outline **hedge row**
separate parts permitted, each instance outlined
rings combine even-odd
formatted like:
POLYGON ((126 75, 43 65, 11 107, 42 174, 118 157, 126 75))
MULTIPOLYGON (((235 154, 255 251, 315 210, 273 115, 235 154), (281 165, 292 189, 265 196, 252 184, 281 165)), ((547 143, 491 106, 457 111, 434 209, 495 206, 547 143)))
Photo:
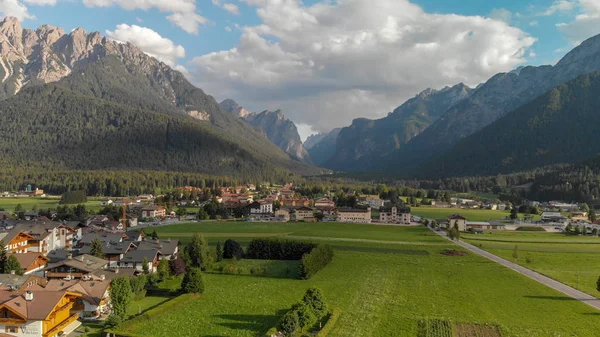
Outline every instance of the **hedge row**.
POLYGON ((299 277, 305 280, 309 279, 313 276, 319 271, 328 265, 332 261, 333 257, 333 252, 332 248, 328 245, 324 244, 320 244, 309 253, 304 255, 301 260, 301 264, 299 268, 299 277))
POLYGON ((543 232, 547 231, 542 227, 532 226, 522 226, 515 229, 518 231, 530 231, 534 232, 536 231, 543 232))
POLYGON ((250 259, 273 260, 300 260, 304 255, 309 253, 314 250, 317 246, 313 243, 298 241, 279 240, 271 239, 254 239, 248 245, 245 257, 250 259))
POLYGON ((341 310, 339 308, 335 308, 330 315, 328 320, 321 330, 317 333, 316 337, 326 337, 332 331, 336 324, 338 319, 341 314, 341 310))

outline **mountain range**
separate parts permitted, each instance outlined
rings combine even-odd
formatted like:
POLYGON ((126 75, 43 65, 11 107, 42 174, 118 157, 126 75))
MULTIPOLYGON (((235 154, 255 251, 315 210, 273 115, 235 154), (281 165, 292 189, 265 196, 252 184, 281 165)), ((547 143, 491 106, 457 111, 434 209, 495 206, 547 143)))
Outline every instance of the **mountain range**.
MULTIPOLYGON (((508 172, 562 160, 569 161, 584 158, 565 156, 552 156, 553 160, 534 160, 529 164, 505 163, 512 160, 507 152, 504 165, 493 169, 481 167, 491 163, 481 156, 486 152, 499 151, 499 144, 490 140, 486 142, 483 136, 493 130, 499 132, 502 127, 495 124, 506 126, 508 120, 524 116, 525 111, 529 111, 536 106, 527 103, 543 104, 537 98, 582 75, 600 71, 600 34, 585 41, 570 52, 554 66, 520 67, 511 72, 497 74, 473 90, 462 84, 440 90, 427 89, 403 104, 387 116, 379 120, 355 119, 351 126, 342 128, 335 142, 335 149, 331 158, 323 162, 323 166, 340 171, 362 171, 381 172, 389 176, 408 178, 430 172, 429 178, 452 175, 485 174, 497 172, 508 172), (463 169, 448 162, 460 158, 463 169), (479 157, 473 151, 478 151, 479 157), (509 115, 508 119, 502 118, 509 115)), ((573 130, 566 130, 552 136, 559 141, 571 137, 582 138, 581 128, 576 136, 573 130)), ((533 144, 543 152, 546 147, 541 138, 528 138, 526 146, 533 144)), ((511 125, 513 132, 529 132, 526 125, 511 125)), ((570 114, 563 112, 572 108, 565 105, 561 114, 555 114, 555 118, 570 118, 570 114)), ((509 130, 503 129, 508 134, 503 140, 511 140, 509 130)), ((585 133, 587 138, 593 139, 592 135, 585 133)), ((510 142, 514 146, 519 144, 510 142)))
POLYGON ((323 171, 315 167, 294 161, 252 126, 222 110, 214 98, 190 84, 182 74, 143 52, 132 44, 113 41, 96 32, 90 34, 79 28, 67 34, 60 28, 44 25, 36 30, 23 29, 17 19, 5 18, 0 24, 0 88, 0 146, 0 155, 6 168, 33 167, 44 167, 50 170, 122 170, 139 169, 190 172, 260 178, 286 175, 290 173, 315 174, 323 171))
POLYGON ((232 114, 233 116, 238 117, 259 130, 273 143, 295 160, 309 164, 313 163, 312 162, 309 155, 304 146, 297 129, 296 125, 290 120, 286 118, 281 110, 271 111, 266 110, 259 113, 251 113, 231 99, 226 99, 220 103, 221 109, 232 114))

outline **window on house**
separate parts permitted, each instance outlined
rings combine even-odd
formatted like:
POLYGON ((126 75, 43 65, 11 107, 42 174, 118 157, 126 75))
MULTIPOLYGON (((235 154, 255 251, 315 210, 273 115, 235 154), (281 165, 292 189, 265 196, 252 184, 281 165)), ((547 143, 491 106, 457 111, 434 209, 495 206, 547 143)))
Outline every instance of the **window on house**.
POLYGON ((7 333, 18 333, 18 327, 16 326, 6 326, 5 331, 7 333))

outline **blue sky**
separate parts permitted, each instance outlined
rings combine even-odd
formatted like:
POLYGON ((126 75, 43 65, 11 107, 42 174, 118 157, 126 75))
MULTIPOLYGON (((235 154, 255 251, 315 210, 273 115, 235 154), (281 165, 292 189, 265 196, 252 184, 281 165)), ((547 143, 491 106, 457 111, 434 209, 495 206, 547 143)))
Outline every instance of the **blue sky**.
POLYGON ((553 64, 584 39, 600 32, 600 0, 360 0, 176 0, 138 0, 134 6, 132 0, 0 0, 0 12, 22 18, 24 27, 35 28, 43 23, 58 26, 68 31, 78 27, 137 44, 142 50, 184 71, 188 79, 219 99, 232 98, 252 111, 282 108, 288 117, 300 125, 304 138, 310 133, 347 125, 356 117, 378 118, 427 87, 439 88, 461 82, 474 86, 497 73, 522 65, 553 64))

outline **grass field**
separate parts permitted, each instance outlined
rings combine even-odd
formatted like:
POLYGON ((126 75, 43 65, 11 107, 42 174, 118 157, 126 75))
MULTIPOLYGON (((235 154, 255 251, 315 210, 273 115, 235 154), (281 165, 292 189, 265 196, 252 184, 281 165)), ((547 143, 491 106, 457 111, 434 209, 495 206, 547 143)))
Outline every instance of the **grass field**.
POLYGON ((503 219, 510 215, 510 212, 504 211, 487 210, 469 209, 445 208, 438 208, 423 206, 419 207, 411 207, 411 214, 431 219, 444 219, 451 215, 457 213, 463 216, 470 221, 483 221, 503 219))
POLYGON ((577 288, 594 296, 600 295, 596 289, 596 282, 600 275, 600 237, 567 236, 561 233, 534 233, 512 232, 498 232, 493 234, 477 235, 462 235, 464 240, 501 257, 515 262, 523 266, 541 273, 568 285, 577 288), (516 245, 518 259, 513 258, 513 252, 516 245))
POLYGON ((296 302, 309 287, 316 286, 322 289, 331 308, 340 308, 342 314, 330 336, 335 337, 385 336, 416 337, 419 332, 419 324, 425 320, 451 321, 463 330, 472 330, 483 325, 498 326, 503 337, 522 337, 596 336, 600 323, 592 318, 600 312, 483 258, 470 254, 463 257, 453 257, 440 254, 443 249, 456 247, 422 227, 398 227, 332 224, 208 223, 172 226, 157 229, 162 237, 188 237, 194 232, 210 234, 209 241, 230 236, 246 240, 252 235, 259 237, 271 234, 307 237, 330 242, 334 247, 336 255, 332 263, 309 281, 291 279, 208 273, 204 275, 206 293, 200 296, 185 296, 166 303, 122 325, 124 332, 156 337, 171 336, 175 328, 178 336, 256 336, 276 324, 283 312, 296 302))
MULTIPOLYGON (((60 198, 39 198, 29 197, 27 198, 0 198, 0 208, 10 212, 14 211, 15 207, 20 204, 25 210, 30 210, 34 208, 39 209, 55 209, 59 204, 60 198)), ((92 210, 98 210, 102 208, 100 201, 96 200, 89 200, 89 198, 87 203, 85 203, 87 209, 92 210)))

